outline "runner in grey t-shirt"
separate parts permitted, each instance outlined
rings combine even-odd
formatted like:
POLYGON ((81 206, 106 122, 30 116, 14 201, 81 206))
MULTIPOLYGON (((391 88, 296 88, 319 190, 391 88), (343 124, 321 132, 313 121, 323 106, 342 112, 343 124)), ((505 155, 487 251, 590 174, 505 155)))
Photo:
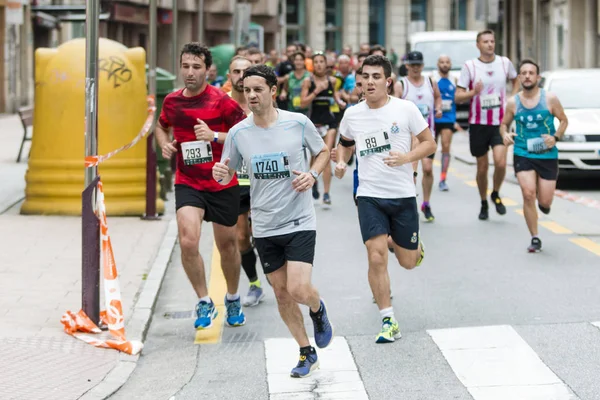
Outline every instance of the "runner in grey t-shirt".
POLYGON ((316 231, 316 216, 311 193, 293 191, 292 182, 296 177, 292 171, 308 171, 308 166, 304 154, 304 146, 308 147, 310 153, 314 156, 318 155, 323 148, 324 142, 312 122, 303 114, 277 110, 277 119, 274 125, 266 129, 256 126, 252 115, 232 128, 225 144, 222 160, 229 158, 229 166, 237 168, 243 160, 247 160, 250 182, 253 238, 261 238, 287 234, 300 231, 316 231))
POLYGON ((314 326, 315 344, 321 348, 327 347, 333 339, 333 328, 329 321, 325 305, 311 282, 312 266, 314 258, 316 234, 316 218, 310 190, 329 161, 329 151, 312 123, 304 115, 275 109, 272 102, 277 88, 277 78, 269 66, 257 65, 246 70, 243 77, 245 97, 253 114, 230 129, 223 151, 221 162, 215 163, 213 170, 213 178, 225 186, 230 182, 237 167, 245 160, 251 182, 251 204, 253 237, 265 272, 274 290, 282 318, 300 347, 300 356, 297 366, 291 370, 291 377, 306 377, 320 365, 315 349, 310 345, 298 303, 309 306, 314 326), (304 148, 308 148, 315 158, 310 172, 304 156, 304 148))

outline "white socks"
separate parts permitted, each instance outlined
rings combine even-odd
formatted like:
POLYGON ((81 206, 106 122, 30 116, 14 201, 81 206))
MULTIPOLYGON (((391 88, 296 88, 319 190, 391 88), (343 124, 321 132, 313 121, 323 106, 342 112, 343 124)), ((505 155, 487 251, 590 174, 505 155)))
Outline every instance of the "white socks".
POLYGON ((389 308, 382 309, 380 310, 380 314, 382 319, 389 317, 393 319, 395 319, 394 316, 394 312, 393 307, 389 307, 389 308))

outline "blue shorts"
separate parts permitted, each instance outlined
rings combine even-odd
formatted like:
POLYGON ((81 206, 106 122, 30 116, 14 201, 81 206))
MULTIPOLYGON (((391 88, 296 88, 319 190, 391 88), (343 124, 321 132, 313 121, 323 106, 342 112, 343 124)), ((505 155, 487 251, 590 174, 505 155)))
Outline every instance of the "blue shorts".
POLYGON ((363 243, 379 235, 390 235, 395 243, 401 247, 410 250, 417 250, 419 241, 419 218, 416 197, 392 199, 387 199, 359 196, 357 199, 359 221, 363 243))

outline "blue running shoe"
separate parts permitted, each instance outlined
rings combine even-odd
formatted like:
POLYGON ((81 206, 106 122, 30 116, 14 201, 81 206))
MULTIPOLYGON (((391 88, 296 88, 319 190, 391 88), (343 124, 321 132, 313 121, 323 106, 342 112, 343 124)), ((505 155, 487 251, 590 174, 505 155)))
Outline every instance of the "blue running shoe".
POLYGON ((323 300, 320 301, 321 307, 317 313, 313 313, 310 309, 310 316, 313 321, 314 327, 314 334, 316 345, 320 348, 324 348, 328 346, 331 342, 333 338, 334 333, 334 329, 330 322, 328 318, 325 304, 323 300))
POLYGON ((240 297, 236 300, 230 301, 225 296, 225 304, 227 311, 227 316, 226 321, 227 325, 232 327, 244 325, 246 321, 245 316, 243 312, 240 297))
POLYGON ((294 378, 301 378, 308 377, 314 370, 318 369, 319 365, 318 356, 315 352, 304 354, 301 352, 298 363, 291 371, 290 376, 294 378))
POLYGON ((207 329, 212 327, 212 321, 218 316, 218 312, 213 302, 208 303, 200 300, 196 307, 196 312, 197 318, 194 325, 197 330, 207 329))

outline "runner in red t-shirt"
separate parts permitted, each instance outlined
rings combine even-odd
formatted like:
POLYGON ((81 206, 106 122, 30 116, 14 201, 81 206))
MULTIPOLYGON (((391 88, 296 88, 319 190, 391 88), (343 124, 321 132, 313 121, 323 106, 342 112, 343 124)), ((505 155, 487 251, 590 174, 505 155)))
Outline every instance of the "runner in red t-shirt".
POLYGON ((208 295, 203 259, 198 251, 202 220, 213 222, 214 238, 221 257, 221 265, 227 284, 225 303, 227 310, 226 323, 231 326, 240 326, 245 324, 238 288, 241 262, 237 244, 236 225, 240 203, 240 191, 236 177, 227 185, 222 186, 212 178, 212 168, 215 162, 220 160, 224 142, 229 129, 247 117, 244 111, 225 93, 207 84, 206 75, 212 63, 212 56, 208 48, 198 43, 188 43, 183 47, 180 58, 180 72, 186 88, 172 93, 165 98, 156 130, 157 141, 166 160, 176 155, 177 167, 175 185, 175 195, 180 244, 184 269, 200 301, 196 308, 197 318, 194 325, 196 329, 210 328, 217 313, 214 303, 208 295), (172 128, 174 140, 170 142, 169 135, 172 128))

